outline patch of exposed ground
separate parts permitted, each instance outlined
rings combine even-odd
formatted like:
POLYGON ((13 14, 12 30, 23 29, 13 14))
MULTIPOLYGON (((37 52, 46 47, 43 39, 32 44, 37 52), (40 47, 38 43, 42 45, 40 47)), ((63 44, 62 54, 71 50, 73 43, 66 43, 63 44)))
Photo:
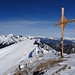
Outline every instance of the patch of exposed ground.
MULTIPOLYGON (((43 60, 37 61, 33 63, 31 63, 27 66, 23 68, 19 68, 19 66, 17 67, 15 72, 12 74, 11 75, 43 75, 48 69, 53 68, 56 66, 59 66, 59 63, 65 61, 61 59, 50 59, 52 60, 48 59, 50 60, 43 60)), ((9 74, 9 75, 11 74, 9 72, 9 74)), ((54 72, 53 75, 55 74, 54 72)), ((7 74, 7 75, 8 75, 8 74, 7 74)))

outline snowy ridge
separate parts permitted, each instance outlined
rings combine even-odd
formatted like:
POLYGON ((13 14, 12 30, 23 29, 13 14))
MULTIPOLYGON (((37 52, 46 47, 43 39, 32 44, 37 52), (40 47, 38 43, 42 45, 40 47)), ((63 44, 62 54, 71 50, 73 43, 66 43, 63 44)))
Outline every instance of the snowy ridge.
POLYGON ((22 55, 24 59, 27 59, 28 57, 29 52, 30 52, 37 46, 33 45, 34 41, 35 40, 27 40, 19 43, 17 43, 15 44, 7 47, 2 50, 1 49, 0 58, 0 75, 2 73, 11 67, 19 63, 20 63, 21 60, 22 62, 22 55), (7 65, 5 63, 6 61, 7 65), (2 51, 3 51, 3 52, 2 53, 2 51), (17 61, 19 62, 16 62, 17 61))
POLYGON ((4 35, 0 36, 0 48, 3 48, 10 45, 20 42, 20 41, 24 41, 26 38, 26 37, 14 35, 12 34, 8 34, 10 35, 4 35))
MULTIPOLYGON (((38 36, 32 36, 35 38, 39 38, 48 39, 46 38, 50 39, 55 40, 60 40, 60 38, 50 37, 38 36)), ((75 40, 75 38, 64 37, 64 40, 75 40)))
POLYGON ((75 40, 75 38, 64 37, 66 38, 63 39, 70 40, 75 40))
MULTIPOLYGON (((52 40, 56 40, 59 41, 61 39, 59 38, 48 37, 38 36, 23 36, 19 35, 19 36, 11 34, 7 34, 9 35, 1 35, 0 38, 0 48, 3 48, 10 45, 17 43, 21 41, 24 41, 26 39, 37 39, 50 40, 48 39, 52 40)), ((75 38, 70 38, 67 37, 63 39, 66 40, 70 41, 75 42, 75 38)))
POLYGON ((16 35, 10 34, 8 35, 4 35, 0 36, 0 43, 6 44, 5 43, 9 44, 15 42, 13 43, 17 43, 17 42, 27 39, 25 37, 21 37, 16 35))
POLYGON ((24 61, 32 57, 39 57, 42 56, 50 51, 47 51, 41 48, 34 44, 35 41, 35 39, 30 40, 30 39, 26 39, 25 41, 22 41, 18 43, 9 46, 2 49, 0 49, 0 64, 1 66, 0 66, 0 74, 4 72, 13 66, 19 64, 21 61, 24 61), (5 64, 5 63, 7 63, 5 64), (6 65, 6 64, 8 64, 6 65))
MULTIPOLYGON (((45 41, 43 42, 48 42, 49 44, 48 40, 49 42, 49 39, 54 42, 60 39, 56 38, 57 39, 53 38, 50 38, 52 39, 43 37, 25 36, 27 37, 12 35, 14 34, 10 34, 8 35, 4 35, 0 36, 0 43, 6 44, 5 43, 9 44, 13 42, 16 43, 7 47, 5 47, 1 49, 0 50, 0 75, 4 75, 2 74, 7 75, 3 73, 8 73, 8 75, 13 75, 15 73, 17 73, 17 70, 16 72, 12 71, 13 69, 12 69, 14 65, 15 67, 14 69, 16 69, 16 67, 15 65, 19 66, 20 64, 21 69, 25 69, 26 68, 26 64, 30 67, 32 68, 31 72, 29 72, 30 74, 28 75, 34 75, 30 73, 34 72, 36 67, 38 67, 38 64, 39 66, 42 61, 42 63, 47 61, 51 59, 52 60, 58 59, 60 55, 60 52, 55 51, 55 50, 45 43, 40 42, 42 37, 45 41), (11 74, 11 72, 13 72, 13 74, 11 74)), ((60 71, 60 75, 65 75, 63 74, 69 75, 69 74, 73 75, 75 74, 74 70, 75 72, 75 67, 74 63, 75 63, 74 57, 75 59, 75 54, 71 54, 71 55, 64 54, 65 57, 61 59, 68 60, 60 63, 61 66, 57 66, 52 68, 53 69, 46 69, 47 71, 42 70, 44 71, 42 72, 46 72, 42 75, 52 75, 54 71, 55 74, 55 71, 59 70, 60 68, 64 66, 64 64, 71 66, 71 69, 68 70, 67 67, 64 71, 62 70, 60 71), (70 72, 71 70, 71 74, 70 72)), ((68 40, 74 41, 74 39, 65 38, 68 40)), ((58 75, 58 73, 56 74, 58 75)))

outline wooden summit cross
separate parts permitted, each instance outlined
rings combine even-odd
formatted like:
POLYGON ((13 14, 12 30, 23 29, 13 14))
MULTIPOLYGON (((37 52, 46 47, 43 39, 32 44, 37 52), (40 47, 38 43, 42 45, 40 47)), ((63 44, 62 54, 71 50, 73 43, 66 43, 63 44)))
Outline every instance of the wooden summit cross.
POLYGON ((75 22, 75 20, 74 19, 70 20, 67 20, 64 16, 64 8, 62 6, 62 13, 61 11, 62 14, 60 19, 58 23, 55 24, 56 27, 58 25, 60 27, 61 31, 61 50, 62 48, 61 53, 61 57, 63 57, 64 45, 64 29, 67 23, 71 22, 75 22))

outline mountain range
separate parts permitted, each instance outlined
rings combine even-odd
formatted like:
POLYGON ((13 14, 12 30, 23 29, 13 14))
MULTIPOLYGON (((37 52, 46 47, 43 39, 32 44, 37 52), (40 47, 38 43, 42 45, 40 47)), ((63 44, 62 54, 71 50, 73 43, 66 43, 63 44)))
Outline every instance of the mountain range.
MULTIPOLYGON (((75 39, 73 38, 65 38, 64 41, 64 56, 67 57, 65 58, 64 58, 60 59, 61 45, 60 38, 54 38, 38 36, 24 36, 20 35, 16 36, 18 35, 8 34, 10 35, 1 35, 0 38, 0 75, 42 75, 40 74, 45 75, 51 75, 56 71, 61 68, 65 66, 66 64, 64 65, 58 66, 57 63, 61 64, 59 63, 68 59, 65 59, 68 58, 70 58, 67 63, 69 64, 70 60, 74 58, 74 55, 71 55, 72 54, 74 54, 75 52, 75 39), (54 69, 57 67, 58 68, 55 71, 54 69), (66 55, 69 54, 71 54, 70 55, 66 55), (53 67, 55 68, 50 68, 53 67), (70 57, 73 57, 71 58, 70 57), (49 72, 46 72, 47 71, 49 72)), ((70 64, 71 66, 72 68, 72 64, 70 64)), ((71 62, 74 63, 74 61, 71 62)), ((68 65, 66 66, 67 68, 68 66, 68 65)))
MULTIPOLYGON (((0 38, 0 49, 8 46, 19 42, 23 41, 27 39, 32 39, 41 40, 39 41, 43 44, 41 45, 45 44, 49 46, 57 51, 59 51, 60 53, 61 49, 61 43, 60 38, 47 37, 37 36, 25 36, 19 35, 9 34, 7 35, 1 35, 0 38)), ((64 53, 71 54, 71 53, 75 53, 75 38, 70 38, 66 37, 65 39, 64 37, 64 53)), ((36 42, 38 41, 34 41, 36 42)), ((35 43, 37 44, 39 43, 35 43)))

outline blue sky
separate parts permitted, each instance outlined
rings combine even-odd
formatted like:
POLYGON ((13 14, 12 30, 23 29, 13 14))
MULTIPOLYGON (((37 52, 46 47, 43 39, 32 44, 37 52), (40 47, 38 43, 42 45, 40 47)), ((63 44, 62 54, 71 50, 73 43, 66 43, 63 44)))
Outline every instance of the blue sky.
MULTIPOLYGON (((0 3, 0 35, 4 34, 8 34, 12 33, 18 35, 26 35, 39 36, 54 37, 60 37, 60 28, 58 26, 54 26, 55 23, 58 22, 61 16, 61 7, 64 6, 65 10, 65 17, 68 19, 75 19, 75 0, 1 0, 0 3)), ((75 23, 69 23, 65 28, 65 37, 75 37, 75 23)))

